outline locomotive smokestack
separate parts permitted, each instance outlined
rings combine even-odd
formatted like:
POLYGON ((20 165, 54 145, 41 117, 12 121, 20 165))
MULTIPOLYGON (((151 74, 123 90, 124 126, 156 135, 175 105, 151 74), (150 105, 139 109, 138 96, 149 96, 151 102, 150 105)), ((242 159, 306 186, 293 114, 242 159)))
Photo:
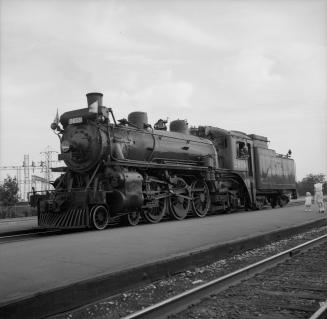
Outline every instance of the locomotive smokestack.
POLYGON ((89 112, 96 113, 100 112, 99 111, 99 108, 103 106, 102 103, 103 94, 94 92, 95 93, 90 93, 86 94, 88 106, 89 112))

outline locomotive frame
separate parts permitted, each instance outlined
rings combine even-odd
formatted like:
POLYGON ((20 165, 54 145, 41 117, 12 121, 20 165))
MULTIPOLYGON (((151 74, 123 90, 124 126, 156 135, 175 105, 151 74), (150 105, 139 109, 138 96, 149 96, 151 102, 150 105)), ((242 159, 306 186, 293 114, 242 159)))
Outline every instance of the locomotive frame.
POLYGON ((288 202, 290 193, 295 198, 295 174, 294 161, 287 156, 279 155, 269 148, 265 137, 211 127, 188 128, 187 122, 179 120, 171 122, 170 131, 166 130, 165 121, 159 120, 153 129, 147 122, 146 112, 132 112, 127 119, 116 122, 112 109, 102 106, 102 93, 88 93, 88 108, 65 112, 58 121, 52 123, 51 127, 60 138, 61 148, 59 159, 64 160, 67 166, 53 169, 63 174, 53 183, 54 190, 46 193, 33 192, 30 197, 30 204, 37 207, 39 226, 49 228, 93 228, 101 230, 112 224, 118 223, 122 221, 130 225, 137 225, 142 218, 150 223, 157 223, 166 218, 181 220, 190 215, 201 217, 220 211, 229 212, 239 209, 261 209, 267 202, 274 208, 278 203, 281 207, 288 202))

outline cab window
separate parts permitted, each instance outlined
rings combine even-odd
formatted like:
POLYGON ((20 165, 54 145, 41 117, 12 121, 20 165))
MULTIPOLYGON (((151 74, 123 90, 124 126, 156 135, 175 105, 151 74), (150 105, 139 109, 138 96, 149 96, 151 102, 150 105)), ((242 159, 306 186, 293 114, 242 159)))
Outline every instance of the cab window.
POLYGON ((245 142, 236 141, 236 157, 239 159, 247 159, 249 157, 249 153, 248 148, 245 142))

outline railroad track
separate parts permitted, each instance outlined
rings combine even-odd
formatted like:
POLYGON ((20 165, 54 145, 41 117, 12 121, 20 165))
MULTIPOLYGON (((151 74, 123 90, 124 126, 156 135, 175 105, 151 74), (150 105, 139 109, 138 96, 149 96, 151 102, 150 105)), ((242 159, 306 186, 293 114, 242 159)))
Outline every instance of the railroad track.
POLYGON ((321 306, 309 319, 326 319, 327 317, 327 301, 325 304, 324 302, 321 306))
POLYGON ((36 229, 26 230, 18 233, 3 235, 0 236, 0 244, 3 244, 13 242, 22 241, 41 238, 43 236, 47 236, 61 234, 65 233, 61 230, 52 230, 36 229))
POLYGON ((32 216, 28 217, 19 217, 3 219, 0 219, 0 224, 13 223, 17 223, 21 222, 37 220, 37 216, 32 216))
MULTIPOLYGON (((320 290, 310 278, 309 280, 308 269, 303 269, 303 274, 296 268, 297 275, 311 282, 311 288, 304 279, 302 286, 295 278, 293 284, 292 293, 288 292, 290 283, 287 281, 293 274, 295 267, 292 263, 295 260, 300 259, 307 258, 306 263, 311 262, 310 267, 318 262, 324 262, 327 258, 327 249, 324 250, 324 254, 321 255, 322 260, 313 260, 320 255, 319 245, 327 242, 327 234, 316 239, 307 242, 241 269, 211 281, 173 297, 151 306, 127 316, 123 319, 150 318, 167 318, 168 315, 172 318, 201 318, 216 317, 224 308, 217 304, 211 309, 217 309, 216 316, 212 311, 211 316, 206 311, 219 300, 232 298, 233 302, 247 303, 247 294, 251 294, 260 299, 260 295, 265 293, 272 299, 275 304, 281 302, 281 308, 286 310, 288 313, 285 318, 300 318, 299 314, 301 311, 306 314, 314 312, 317 306, 312 304, 309 306, 305 303, 298 305, 290 303, 288 306, 282 305, 283 300, 291 295, 296 296, 301 300, 315 300, 315 304, 319 303, 316 301, 326 301, 327 283, 327 279, 326 270, 321 276, 321 280, 326 280, 323 284, 320 290), (259 285, 265 282, 273 282, 277 284, 279 291, 273 290, 269 291, 269 288, 263 288, 259 285), (311 249, 316 257, 307 256, 311 249), (296 314, 292 317, 289 314, 292 310, 296 314), (199 304, 188 309, 189 305, 199 304), (230 288, 241 282, 240 286, 230 288), (276 278, 281 277, 282 283, 276 278), (228 288, 233 291, 226 293, 228 288)), ((322 306, 310 319, 318 319, 327 318, 327 305, 322 303, 322 306)), ((242 318, 244 314, 237 316, 233 314, 232 318, 242 318)), ((322 266, 325 271, 327 263, 322 266)), ((221 318, 229 318, 228 314, 221 318)), ((277 316, 282 319, 282 314, 277 316)), ((269 301, 261 301, 266 303, 269 301)))

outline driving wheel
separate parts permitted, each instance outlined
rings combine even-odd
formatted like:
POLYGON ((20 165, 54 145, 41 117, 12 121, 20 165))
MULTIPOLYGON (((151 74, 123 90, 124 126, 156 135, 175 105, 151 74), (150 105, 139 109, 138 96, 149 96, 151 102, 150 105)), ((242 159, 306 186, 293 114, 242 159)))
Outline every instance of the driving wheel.
POLYGON ((150 223, 156 223, 160 222, 163 218, 166 212, 167 208, 167 201, 166 197, 160 197, 161 193, 161 188, 159 184, 155 182, 150 182, 148 186, 147 190, 149 193, 150 203, 149 207, 144 208, 143 213, 145 219, 150 223))
POLYGON ((191 188, 193 201, 192 199, 192 208, 194 215, 198 216, 199 217, 205 217, 208 212, 210 208, 210 204, 211 202, 209 189, 207 185, 204 181, 203 181, 198 180, 193 182, 191 188))
POLYGON ((170 213, 173 218, 177 220, 181 220, 185 218, 187 215, 190 208, 192 198, 190 188, 187 184, 184 179, 180 178, 177 178, 174 186, 172 190, 172 194, 169 199, 169 207, 170 213))

